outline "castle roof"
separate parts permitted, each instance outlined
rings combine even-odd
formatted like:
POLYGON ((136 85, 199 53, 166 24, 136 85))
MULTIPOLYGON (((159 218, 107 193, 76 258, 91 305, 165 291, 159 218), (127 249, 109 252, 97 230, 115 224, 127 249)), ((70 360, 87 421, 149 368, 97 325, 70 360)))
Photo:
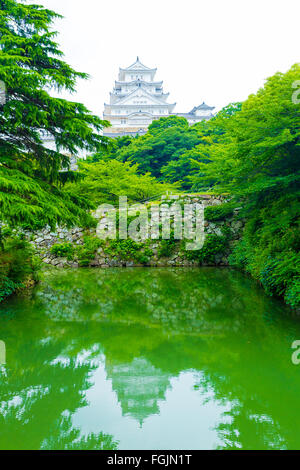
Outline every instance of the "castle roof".
POLYGON ((141 63, 141 60, 140 62, 139 57, 137 57, 136 61, 128 67, 126 68, 120 68, 119 71, 119 79, 121 82, 124 78, 125 72, 151 72, 151 74, 152 78, 153 78, 157 70, 157 68, 150 68, 141 63))
MULTIPOLYGON (((146 89, 142 88, 142 93, 150 99, 153 103, 153 104, 162 105, 166 106, 166 105, 170 106, 171 105, 163 101, 162 100, 161 95, 157 96, 149 93, 146 89)), ((121 97, 117 102, 111 104, 111 106, 119 106, 125 104, 128 100, 130 98, 135 96, 139 91, 135 88, 134 90, 126 95, 121 97)))
POLYGON ((146 86, 159 86, 161 87, 163 83, 163 81, 159 81, 155 82, 154 81, 148 82, 138 79, 128 82, 119 80, 115 81, 115 86, 123 86, 121 85, 131 86, 139 84, 142 84, 146 86))
POLYGON ((196 107, 195 107, 191 110, 189 114, 193 114, 198 110, 212 110, 216 108, 214 107, 212 107, 208 106, 204 101, 202 104, 196 107))
POLYGON ((120 71, 142 71, 140 70, 149 71, 154 71, 158 70, 156 68, 152 69, 148 67, 141 63, 141 62, 138 56, 136 60, 136 61, 128 67, 126 68, 120 68, 120 71))

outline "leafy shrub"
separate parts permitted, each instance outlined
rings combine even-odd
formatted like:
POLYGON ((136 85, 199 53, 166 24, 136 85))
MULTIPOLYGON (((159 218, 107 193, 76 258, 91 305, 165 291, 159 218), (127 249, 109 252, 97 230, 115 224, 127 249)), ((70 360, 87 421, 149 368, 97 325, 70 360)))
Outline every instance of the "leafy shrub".
POLYGON ((295 253, 282 253, 275 258, 269 258, 268 262, 264 267, 260 275, 260 280, 267 293, 271 295, 284 296, 286 301, 293 306, 300 306, 299 278, 300 274, 300 255, 295 253))
POLYGON ((85 236, 83 240, 85 244, 76 246, 76 254, 78 258, 78 260, 79 266, 84 267, 89 266, 90 262, 95 258, 98 247, 99 249, 103 244, 103 240, 93 236, 85 236))
POLYGON ((45 222, 41 218, 37 218, 33 216, 31 222, 24 222, 20 224, 20 226, 23 230, 34 231, 40 230, 44 228, 45 226, 45 222))
POLYGON ((298 278, 294 278, 288 285, 284 295, 284 299, 287 304, 294 308, 300 308, 300 279, 298 278))
POLYGON ((0 273, 0 302, 1 302, 7 297, 11 295, 18 289, 22 287, 22 283, 16 282, 6 276, 2 276, 0 273))
POLYGON ((131 239, 122 240, 122 239, 110 240, 108 247, 107 246, 104 250, 108 255, 115 256, 125 261, 134 261, 143 264, 147 264, 154 252, 144 243, 139 243, 131 239))
POLYGON ((7 238, 12 237, 13 233, 12 229, 10 227, 6 226, 5 226, 1 228, 1 238, 3 239, 7 238))
POLYGON ((24 287, 24 283, 29 279, 37 280, 37 271, 40 263, 34 256, 31 245, 21 236, 15 237, 10 236, 6 238, 2 239, 2 246, 0 250, 0 302, 7 297, 12 294, 18 289, 24 287))
POLYGON ((229 231, 224 228, 222 236, 216 235, 207 235, 202 249, 198 250, 184 250, 184 254, 187 260, 196 260, 200 262, 207 263, 214 263, 216 255, 223 255, 228 250, 230 237, 229 231))
POLYGON ((104 245, 104 241, 97 237, 93 236, 85 236, 83 239, 85 249, 92 253, 94 253, 98 250, 97 249, 104 245))
POLYGON ((158 249, 158 256, 159 258, 164 257, 169 257, 173 254, 175 247, 175 243, 174 239, 170 238, 171 239, 167 239, 161 240, 160 245, 158 249))
POLYGON ((124 260, 131 260, 136 259, 138 253, 140 249, 140 244, 131 239, 126 239, 128 240, 115 240, 110 243, 110 247, 109 248, 113 254, 124 260))
POLYGON ((260 282, 268 294, 280 296, 291 306, 296 308, 300 306, 299 283, 298 279, 300 274, 299 257, 300 242, 299 235, 299 212, 300 208, 297 198, 289 193, 278 198, 272 197, 267 200, 257 201, 256 205, 250 206, 248 220, 243 235, 243 239, 238 242, 229 258, 230 264, 245 270, 251 274, 256 280, 260 282))
POLYGON ((119 196, 127 195, 129 202, 143 200, 158 195, 164 194, 168 190, 176 189, 176 186, 160 182, 148 173, 140 174, 138 165, 128 162, 123 162, 113 159, 105 161, 100 161, 96 163, 80 162, 80 171, 83 178, 75 183, 67 183, 66 188, 67 192, 73 196, 83 198, 89 201, 95 209, 102 203, 118 204, 118 200, 119 196))
POLYGON ((247 265, 249 260, 250 252, 249 254, 249 249, 246 239, 241 239, 243 240, 238 241, 229 257, 229 264, 238 268, 243 269, 248 272, 247 265))
POLYGON ((58 257, 66 257, 69 261, 73 259, 74 251, 74 249, 72 243, 66 242, 64 243, 58 244, 54 244, 51 248, 50 253, 58 257))
POLYGON ((224 219, 233 215, 234 208, 236 207, 236 203, 230 202, 219 205, 206 207, 205 210, 205 220, 213 221, 224 220, 224 219))

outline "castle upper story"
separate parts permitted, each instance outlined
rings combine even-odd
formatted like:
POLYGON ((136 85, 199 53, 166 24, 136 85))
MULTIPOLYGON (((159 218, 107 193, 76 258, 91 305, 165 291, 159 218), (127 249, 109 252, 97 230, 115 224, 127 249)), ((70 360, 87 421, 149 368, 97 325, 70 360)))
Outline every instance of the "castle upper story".
POLYGON ((178 115, 186 118, 191 125, 204 119, 209 119, 213 116, 212 112, 215 108, 208 106, 204 103, 198 107, 194 107, 189 113, 174 113, 176 103, 168 103, 169 93, 164 92, 162 81, 156 81, 155 77, 157 69, 148 67, 141 63, 138 56, 136 61, 128 67, 119 69, 119 75, 112 92, 110 94, 109 103, 104 105, 104 109, 103 118, 111 122, 111 127, 104 130, 104 135, 112 136, 144 134, 153 120, 172 115, 178 115))

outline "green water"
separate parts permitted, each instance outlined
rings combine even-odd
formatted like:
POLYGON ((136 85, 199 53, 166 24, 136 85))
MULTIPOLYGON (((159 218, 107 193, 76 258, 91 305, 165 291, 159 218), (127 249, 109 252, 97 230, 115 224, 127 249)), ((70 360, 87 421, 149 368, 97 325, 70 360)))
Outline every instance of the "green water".
POLYGON ((292 342, 300 337, 300 319, 279 301, 268 298, 256 284, 238 272, 214 268, 188 269, 157 269, 124 269, 57 271, 47 272, 42 282, 31 295, 6 301, 0 308, 0 360, 5 363, 0 366, 0 449, 300 449, 300 367, 292 363, 292 342))

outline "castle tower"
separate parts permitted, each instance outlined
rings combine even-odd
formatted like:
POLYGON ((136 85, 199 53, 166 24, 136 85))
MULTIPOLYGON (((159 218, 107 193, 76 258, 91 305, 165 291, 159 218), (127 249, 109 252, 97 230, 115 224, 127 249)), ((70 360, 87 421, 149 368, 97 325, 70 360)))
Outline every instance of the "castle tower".
POLYGON ((104 129, 103 133, 105 136, 116 137, 126 135, 144 134, 153 120, 172 115, 176 115, 186 118, 189 124, 192 125, 200 121, 211 119, 215 108, 207 105, 203 102, 200 106, 194 107, 189 113, 175 113, 174 110, 176 103, 170 104, 167 101, 169 93, 163 93, 163 81, 155 81, 156 68, 152 69, 142 64, 138 56, 136 61, 128 67, 119 69, 119 76, 114 88, 110 95, 110 99, 109 104, 104 104, 104 108, 103 118, 111 123, 111 127, 104 129))
POLYGON ((106 358, 106 368, 107 376, 112 382, 112 388, 117 394, 118 400, 121 406, 123 416, 129 416, 137 420, 142 428, 143 423, 149 416, 160 413, 160 402, 165 400, 166 391, 171 388, 170 382, 171 376, 152 365, 147 359, 141 357, 134 359, 131 363, 115 364, 111 362, 106 358))
POLYGON ((112 136, 144 133, 153 120, 173 114, 176 103, 172 104, 167 103, 168 93, 163 93, 163 82, 154 80, 157 69, 152 69, 147 67, 140 62, 139 57, 137 57, 136 61, 128 67, 119 69, 119 76, 114 88, 110 95, 110 100, 109 104, 105 104, 103 118, 111 122, 112 127, 104 130, 104 135, 110 135, 112 136))

